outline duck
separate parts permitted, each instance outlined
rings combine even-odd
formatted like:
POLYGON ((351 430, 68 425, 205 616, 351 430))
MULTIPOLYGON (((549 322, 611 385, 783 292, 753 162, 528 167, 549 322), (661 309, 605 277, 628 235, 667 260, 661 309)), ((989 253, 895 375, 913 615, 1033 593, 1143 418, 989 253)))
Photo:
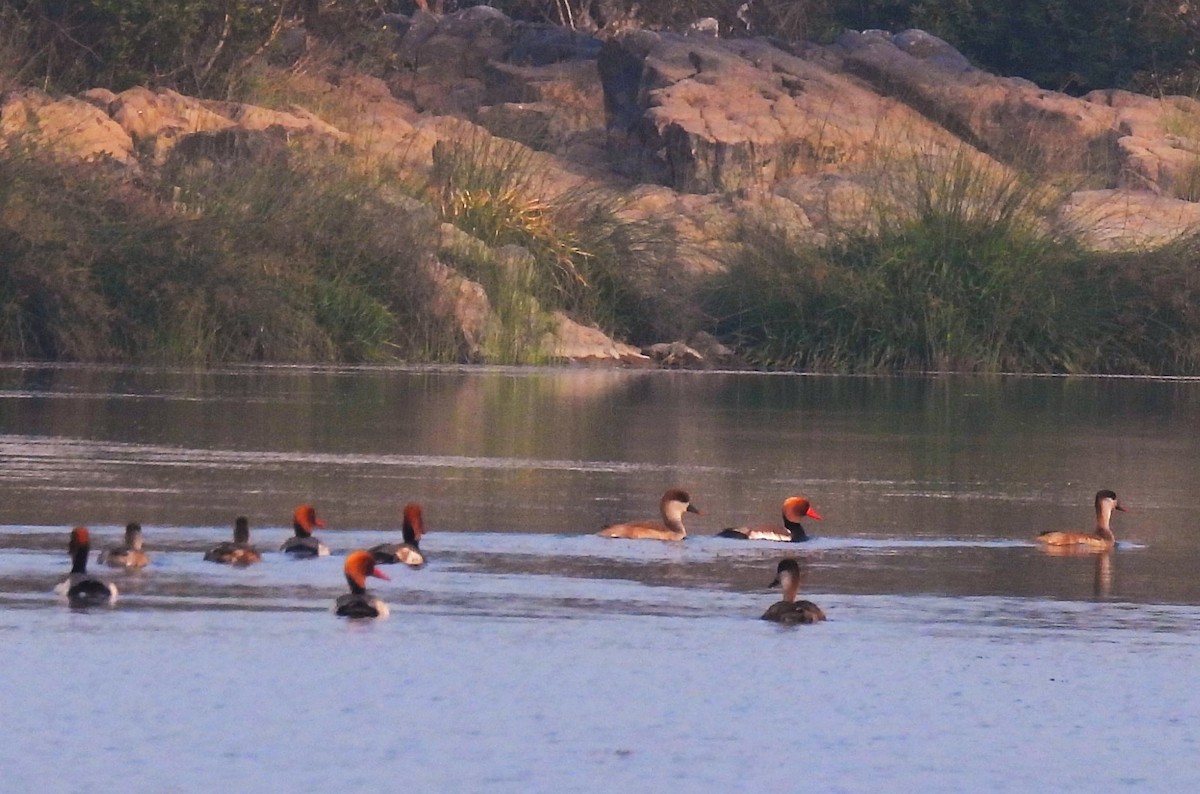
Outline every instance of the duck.
POLYGON ((1096 530, 1092 533, 1049 531, 1040 534, 1033 540, 1048 547, 1060 547, 1069 546, 1103 550, 1115 548, 1116 544, 1115 536, 1110 525, 1111 518, 1113 511, 1126 512, 1126 508, 1122 506, 1115 492, 1105 489, 1097 492, 1095 498, 1096 530))
POLYGON ((800 567, 794 558, 786 558, 778 564, 775 578, 768 587, 783 586, 783 599, 770 606, 762 616, 762 619, 789 625, 798 624, 810 624, 826 620, 824 612, 816 604, 806 600, 796 600, 800 577, 800 567))
POLYGON ((403 542, 398 544, 378 544, 369 550, 377 564, 388 564, 403 563, 411 567, 418 568, 424 565, 425 559, 419 548, 419 542, 425 531, 421 506, 415 502, 404 505, 403 514, 402 534, 403 542))
POLYGON ((296 508, 294 512, 294 536, 287 539, 281 546, 280 551, 297 559, 304 559, 329 555, 329 548, 312 535, 313 528, 325 528, 325 523, 317 518, 315 508, 307 503, 296 508))
POLYGON ((686 531, 682 520, 685 513, 690 512, 698 515, 702 512, 692 503, 690 495, 682 489, 675 488, 666 490, 661 499, 660 506, 662 522, 647 521, 620 523, 607 526, 598 533, 601 538, 649 539, 668 541, 678 541, 686 538, 686 531))
POLYGON ((371 551, 357 550, 348 555, 344 564, 344 575, 351 591, 339 597, 335 602, 334 611, 337 616, 352 618, 378 618, 387 617, 390 611, 387 604, 366 589, 366 577, 372 576, 386 580, 391 580, 385 573, 376 569, 376 563, 371 551))
POLYGON ((717 537, 748 540, 760 540, 790 542, 803 542, 810 539, 800 522, 803 517, 822 521, 822 516, 815 511, 805 496, 792 496, 783 501, 782 512, 783 527, 766 524, 748 527, 728 528, 717 533, 717 537))
POLYGON ((149 564, 149 557, 143 550, 143 537, 142 528, 139 523, 133 522, 128 524, 125 529, 124 541, 121 545, 110 547, 101 552, 98 558, 98 562, 115 568, 142 568, 149 564))
POLYGON ((244 516, 239 516, 235 520, 232 542, 226 541, 218 544, 204 553, 204 560, 237 566, 247 566, 261 561, 262 557, 259 551, 249 543, 249 528, 248 519, 244 516))
POLYGON ((87 562, 90 551, 90 540, 89 531, 83 527, 77 527, 71 530, 68 545, 68 550, 72 560, 72 567, 68 577, 53 589, 56 594, 66 597, 70 607, 83 607, 109 605, 115 602, 118 592, 116 586, 109 582, 88 574, 86 570, 87 562))

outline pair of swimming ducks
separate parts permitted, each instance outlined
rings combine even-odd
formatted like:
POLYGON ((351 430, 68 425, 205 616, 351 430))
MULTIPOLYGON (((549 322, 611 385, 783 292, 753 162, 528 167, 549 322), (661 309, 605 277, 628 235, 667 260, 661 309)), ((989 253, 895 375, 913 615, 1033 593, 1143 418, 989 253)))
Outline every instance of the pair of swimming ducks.
MULTIPOLYGON (((366 551, 356 551, 348 556, 344 570, 351 592, 337 600, 335 612, 352 617, 376 617, 387 615, 387 605, 366 591, 365 578, 371 575, 388 580, 382 572, 375 571, 373 566, 398 563, 420 568, 425 562, 419 547, 419 540, 425 533, 422 510, 419 504, 409 503, 403 510, 402 542, 379 544, 366 551)), ((90 533, 85 527, 77 527, 71 531, 68 549, 73 563, 68 578, 55 587, 55 592, 66 597, 71 606, 82 607, 112 604, 118 596, 116 585, 87 573, 87 563, 90 553, 90 533)), ((294 511, 293 535, 282 544, 280 551, 297 560, 329 555, 329 548, 313 535, 314 529, 326 526, 311 505, 302 505, 294 511)), ((249 542, 249 525, 246 517, 237 517, 232 541, 219 543, 204 553, 204 560, 241 567, 260 562, 263 555, 249 542)), ((149 564, 149 555, 145 552, 142 528, 137 522, 126 526, 124 543, 101 551, 97 562, 116 568, 139 569, 149 564)))

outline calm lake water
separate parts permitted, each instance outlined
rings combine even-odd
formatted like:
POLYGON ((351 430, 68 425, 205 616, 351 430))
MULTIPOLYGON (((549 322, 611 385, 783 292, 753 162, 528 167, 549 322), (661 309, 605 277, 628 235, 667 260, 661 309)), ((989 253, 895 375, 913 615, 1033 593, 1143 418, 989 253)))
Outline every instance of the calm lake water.
POLYGON ((1098 790, 1181 791, 1200 785, 1200 699, 1190 677, 1200 657, 1200 466, 1200 381, 939 376, 878 378, 538 369, 234 369, 211 372, 0 366, 0 726, 0 767, 13 790, 81 790, 95 784, 144 791, 247 789, 301 791, 389 784, 420 790, 580 791, 751 790, 769 786, 826 791, 1098 790), (393 609, 387 622, 351 623, 330 616, 346 551, 396 538, 405 501, 425 505, 429 566, 373 585, 393 609), (141 521, 153 562, 144 572, 111 574, 122 594, 115 608, 74 613, 50 593, 69 567, 64 547, 70 526, 90 526, 95 550, 116 542, 126 521, 141 521), (1111 487, 1128 509, 1113 520, 1121 547, 1108 555, 1048 556, 1029 540, 1043 529, 1092 529, 1092 495, 1111 487), (689 517, 684 543, 614 541, 591 536, 609 521, 653 517, 663 489, 684 486, 704 513, 689 517), (805 595, 826 609, 827 624, 785 630, 756 619, 777 596, 765 586, 785 553, 802 560, 805 595), (804 493, 825 519, 807 522, 809 544, 740 543, 712 537, 722 527, 777 520, 783 498, 804 493), (290 533, 290 512, 301 501, 316 504, 333 557, 294 563, 273 553, 290 533), (234 516, 247 515, 265 562, 241 571, 202 562, 201 551, 229 535, 234 516), (70 772, 46 785, 66 733, 72 737, 70 772))

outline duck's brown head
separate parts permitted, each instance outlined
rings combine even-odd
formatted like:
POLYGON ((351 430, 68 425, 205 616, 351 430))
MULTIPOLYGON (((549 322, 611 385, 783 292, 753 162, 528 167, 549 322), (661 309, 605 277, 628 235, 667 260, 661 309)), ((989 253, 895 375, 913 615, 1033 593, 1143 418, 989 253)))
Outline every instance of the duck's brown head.
POLYGON ((775 579, 767 586, 772 587, 782 586, 786 591, 791 586, 798 583, 800 575, 800 569, 796 560, 792 558, 786 558, 778 563, 775 579))
POLYGON ((140 523, 132 522, 125 527, 125 544, 127 547, 140 550, 143 544, 143 533, 140 523))
POLYGON ((390 581, 390 577, 381 571, 377 570, 375 560, 370 552, 363 550, 357 550, 348 555, 344 565, 345 576, 352 592, 359 593, 365 591, 367 577, 372 576, 390 581))
POLYGON ((233 536, 235 543, 245 544, 249 542, 249 530, 248 519, 244 516, 240 516, 235 519, 235 524, 233 536))
POLYGON ((311 504, 303 504, 296 508, 294 512, 294 529, 297 536, 304 537, 310 536, 315 528, 325 528, 325 522, 319 519, 318 520, 315 509, 311 504))
POLYGON ((690 495, 685 490, 674 488, 666 491, 663 496, 661 502, 664 507, 671 502, 679 503, 685 506, 685 511, 700 515, 701 511, 691 503, 690 495))
POLYGON ((806 497, 800 496, 794 496, 785 500, 783 504, 783 515, 786 521, 797 522, 804 518, 810 518, 818 520, 822 520, 822 516, 815 511, 806 497))
POLYGON ((1106 500, 1111 500, 1113 504, 1112 509, 1126 513, 1126 509, 1121 505, 1114 491, 1105 489, 1097 492, 1095 499, 1095 506, 1098 512, 1106 500))

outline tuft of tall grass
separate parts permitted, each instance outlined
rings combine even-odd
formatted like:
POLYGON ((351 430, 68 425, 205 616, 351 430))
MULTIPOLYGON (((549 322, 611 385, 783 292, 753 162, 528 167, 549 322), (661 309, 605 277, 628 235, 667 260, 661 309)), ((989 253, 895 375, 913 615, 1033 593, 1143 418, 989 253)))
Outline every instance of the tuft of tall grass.
POLYGON ((469 267, 467 273, 484 281, 494 302, 517 304, 522 298, 504 294, 515 290, 533 299, 544 310, 560 309, 623 336, 651 336, 680 323, 683 290, 663 290, 678 281, 675 263, 678 247, 674 234, 665 223, 633 217, 628 211, 628 199, 616 191, 587 186, 549 192, 541 183, 534 153, 519 144, 480 132, 437 144, 434 154, 435 165, 428 191, 445 220, 492 247, 518 246, 530 254, 528 266, 517 279, 492 279, 469 267))

